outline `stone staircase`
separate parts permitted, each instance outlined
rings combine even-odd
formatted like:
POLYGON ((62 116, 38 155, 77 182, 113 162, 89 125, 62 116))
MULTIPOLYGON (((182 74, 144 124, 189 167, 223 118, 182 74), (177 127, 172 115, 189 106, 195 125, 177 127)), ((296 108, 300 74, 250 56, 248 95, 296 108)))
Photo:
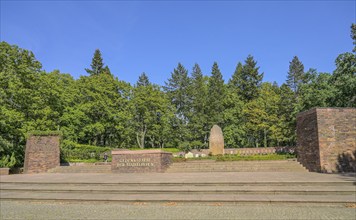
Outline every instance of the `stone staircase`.
POLYGON ((80 164, 82 165, 62 166, 58 166, 54 168, 47 171, 49 173, 111 173, 111 165, 107 164, 80 164))
POLYGON ((308 172, 304 167, 295 160, 290 160, 264 161, 226 161, 202 160, 193 160, 185 162, 180 162, 174 163, 168 168, 166 172, 171 173, 179 173, 202 172, 308 172))

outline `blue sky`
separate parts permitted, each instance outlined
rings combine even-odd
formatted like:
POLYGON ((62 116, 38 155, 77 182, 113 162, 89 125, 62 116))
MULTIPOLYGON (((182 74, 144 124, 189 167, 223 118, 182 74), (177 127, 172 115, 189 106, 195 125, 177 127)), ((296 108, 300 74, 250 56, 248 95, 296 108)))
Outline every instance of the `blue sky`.
POLYGON ((321 72, 332 72, 335 68, 334 61, 338 54, 352 50, 353 46, 350 36, 350 25, 355 22, 356 1, 187 1, 7 1, 1 0, 0 40, 33 51, 45 70, 50 71, 57 69, 64 73, 69 73, 75 78, 87 74, 84 69, 90 67, 91 60, 96 47, 101 50, 105 64, 109 66, 112 73, 120 79, 134 84, 142 72, 146 72, 152 82, 163 85, 179 61, 191 72, 194 63, 199 63, 205 75, 210 75, 213 62, 217 61, 226 83, 234 72, 237 62, 243 62, 249 54, 253 55, 264 75, 264 81, 283 83, 286 79, 289 63, 296 54, 303 63, 306 69, 315 68, 321 72))

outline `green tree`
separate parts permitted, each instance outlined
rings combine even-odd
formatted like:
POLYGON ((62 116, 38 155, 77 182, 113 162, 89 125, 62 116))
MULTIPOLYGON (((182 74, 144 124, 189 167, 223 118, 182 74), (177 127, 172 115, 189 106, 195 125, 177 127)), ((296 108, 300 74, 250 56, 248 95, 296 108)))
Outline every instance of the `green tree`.
POLYGON ((31 126, 31 123, 35 120, 36 112, 43 107, 38 105, 38 102, 41 98, 41 78, 43 74, 41 62, 37 61, 33 53, 27 50, 22 49, 14 45, 10 45, 5 42, 1 42, 0 45, 0 135, 3 143, 9 143, 4 145, 9 146, 1 153, 5 155, 12 155, 13 152, 20 166, 23 161, 23 149, 25 142, 25 134, 31 126))
POLYGON ((128 124, 131 119, 131 115, 127 109, 128 107, 128 100, 124 95, 126 91, 121 83, 111 75, 107 74, 102 74, 89 77, 81 77, 77 82, 79 93, 76 98, 77 102, 76 107, 67 109, 69 110, 65 116, 67 122, 66 126, 70 126, 72 122, 68 119, 74 118, 70 114, 78 115, 81 120, 74 120, 80 123, 80 127, 74 126, 72 132, 79 132, 78 136, 83 137, 77 141, 82 144, 88 144, 102 146, 116 146, 121 143, 126 141, 123 139, 130 137, 130 135, 125 135, 128 130, 128 124))
POLYGON ((265 147, 272 146, 280 142, 281 136, 282 136, 278 121, 279 121, 278 114, 278 104, 280 100, 280 96, 276 92, 271 83, 263 83, 258 97, 245 105, 243 110, 244 116, 246 119, 246 132, 248 135, 248 139, 250 143, 250 146, 253 145, 257 147, 261 145, 265 147))
POLYGON ((224 110, 223 114, 224 118, 224 127, 223 131, 224 135, 224 139, 226 146, 231 148, 238 147, 244 147, 247 143, 246 134, 244 126, 245 126, 245 120, 243 116, 243 112, 244 103, 241 99, 238 92, 239 88, 234 85, 230 79, 227 87, 226 96, 224 99, 224 110))
POLYGON ((195 64, 192 71, 191 82, 189 91, 191 91, 191 105, 189 119, 189 130, 191 134, 191 141, 195 141, 198 145, 202 146, 207 143, 207 138, 209 130, 208 125, 208 120, 206 115, 207 101, 208 92, 207 89, 207 79, 208 78, 204 77, 199 65, 195 64))
POLYGON ((146 86, 151 85, 151 82, 150 84, 149 79, 145 72, 143 72, 139 77, 139 78, 136 84, 137 87, 142 86, 146 86))
POLYGON ((254 59, 253 56, 249 55, 245 61, 245 63, 241 68, 241 64, 238 64, 232 79, 232 83, 234 84, 239 88, 238 93, 245 102, 246 102, 250 101, 258 96, 259 86, 260 88, 263 77, 263 73, 259 74, 259 67, 257 67, 257 63, 254 59))
POLYGON ((85 71, 91 75, 98 75, 105 72, 110 73, 110 69, 106 66, 105 68, 104 66, 103 59, 101 53, 99 49, 96 49, 93 56, 91 65, 91 69, 86 68, 85 71))
POLYGON ((234 90, 238 95, 238 96, 243 96, 243 88, 246 81, 246 76, 242 75, 243 71, 243 66, 241 62, 238 62, 237 66, 236 67, 235 71, 231 78, 228 82, 228 86, 229 88, 234 90))
POLYGON ((175 114, 177 119, 173 122, 173 126, 176 132, 178 141, 180 143, 187 141, 189 134, 187 126, 189 122, 189 115, 191 99, 189 88, 190 88, 190 80, 188 76, 188 72, 182 64, 178 63, 177 69, 176 67, 171 74, 171 78, 168 79, 168 82, 165 82, 166 86, 163 87, 167 94, 170 101, 176 110, 175 114))
POLYGON ((136 84, 133 95, 132 102, 134 117, 134 124, 136 136, 136 142, 139 147, 143 149, 143 148, 147 147, 147 142, 151 143, 151 147, 159 146, 163 148, 167 143, 168 139, 166 138, 170 137, 169 133, 170 117, 173 117, 173 112, 170 111, 169 102, 164 93, 160 90, 159 86, 153 85, 149 82, 147 75, 142 74, 136 84))
MULTIPOLYGON (((333 99, 332 97, 331 102, 334 106, 341 107, 356 107, 356 54, 348 52, 341 54, 337 57, 335 62, 336 68, 329 82, 334 85, 335 89, 335 93, 333 99)), ((353 40, 354 45, 356 45, 356 24, 352 24, 351 29, 351 37, 353 40)), ((356 46, 352 49, 355 50, 356 46)))
POLYGON ((301 110, 308 110, 314 107, 328 107, 332 105, 328 102, 333 96, 334 90, 334 86, 329 83, 331 76, 329 73, 319 73, 314 69, 310 69, 305 75, 305 82, 300 86, 301 104, 301 110))
POLYGON ((280 100, 278 104, 277 103, 278 109, 278 117, 280 120, 280 124, 282 132, 282 138, 279 142, 279 144, 286 146, 295 146, 296 142, 296 115, 300 112, 302 108, 298 102, 297 103, 295 94, 288 85, 284 83, 280 88, 279 90, 280 100))
POLYGON ((223 105, 225 94, 225 87, 223 78, 217 63, 215 61, 212 67, 212 69, 211 76, 209 77, 208 86, 208 102, 207 111, 208 109, 207 115, 209 122, 209 126, 210 128, 215 124, 222 126, 223 124, 223 116, 222 114, 224 110, 224 105, 223 105))
POLYGON ((302 83, 303 83, 304 75, 304 66, 297 56, 294 56, 291 62, 290 61, 289 69, 287 77, 286 83, 291 89, 295 94, 298 94, 299 93, 299 89, 302 83))

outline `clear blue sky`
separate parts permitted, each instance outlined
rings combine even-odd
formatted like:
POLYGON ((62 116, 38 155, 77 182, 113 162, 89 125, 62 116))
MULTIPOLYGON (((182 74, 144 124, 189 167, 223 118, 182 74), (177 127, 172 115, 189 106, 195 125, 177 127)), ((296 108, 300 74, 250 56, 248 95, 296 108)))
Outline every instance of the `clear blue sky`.
POLYGON ((87 74, 84 69, 90 67, 91 60, 96 47, 101 50, 105 64, 109 66, 113 74, 120 79, 134 84, 142 72, 146 72, 152 82, 163 85, 179 61, 191 72, 194 63, 199 63, 205 75, 210 75, 212 64, 217 61, 226 82, 234 72, 237 62, 243 62, 249 54, 253 55, 264 75, 264 81, 283 83, 286 79, 289 63, 296 54, 303 63, 306 69, 315 68, 321 72, 332 72, 335 68, 334 61, 338 54, 352 50, 353 46, 350 36, 350 25, 355 22, 356 1, 205 1, 77 1, 76 1, 1 1, 1 40, 33 51, 45 70, 50 71, 57 69, 64 73, 69 73, 75 78, 87 74))

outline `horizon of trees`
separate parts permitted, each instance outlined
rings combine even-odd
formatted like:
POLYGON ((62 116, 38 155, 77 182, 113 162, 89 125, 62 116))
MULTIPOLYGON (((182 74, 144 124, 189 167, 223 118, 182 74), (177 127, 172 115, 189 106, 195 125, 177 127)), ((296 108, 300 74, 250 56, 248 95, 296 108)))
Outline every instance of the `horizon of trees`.
POLYGON ((142 73, 134 86, 115 77, 104 63, 100 50, 95 51, 90 67, 85 69, 89 75, 75 79, 69 74, 64 74, 57 70, 50 72, 43 71, 41 63, 37 60, 32 52, 4 42, 0 42, 0 159, 7 155, 14 155, 19 164, 23 162, 25 139, 27 133, 34 130, 49 131, 62 131, 64 143, 68 142, 106 147, 127 148, 134 147, 147 148, 160 147, 203 148, 208 146, 209 131, 214 124, 218 124, 223 130, 226 147, 249 147, 292 146, 296 144, 296 115, 300 112, 315 107, 356 107, 356 25, 352 24, 351 31, 354 47, 351 52, 346 52, 338 55, 335 61, 336 67, 333 73, 323 73, 313 69, 305 70, 302 61, 296 56, 291 60, 285 83, 280 86, 273 82, 263 82, 264 73, 260 72, 257 62, 251 54, 243 62, 238 62, 234 73, 227 83, 224 82, 218 63, 214 63, 209 76, 204 75, 201 70, 199 64, 195 64, 190 71, 179 62, 163 86, 151 83, 146 73, 142 73))

